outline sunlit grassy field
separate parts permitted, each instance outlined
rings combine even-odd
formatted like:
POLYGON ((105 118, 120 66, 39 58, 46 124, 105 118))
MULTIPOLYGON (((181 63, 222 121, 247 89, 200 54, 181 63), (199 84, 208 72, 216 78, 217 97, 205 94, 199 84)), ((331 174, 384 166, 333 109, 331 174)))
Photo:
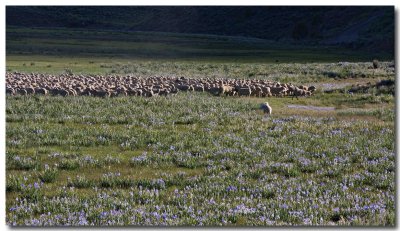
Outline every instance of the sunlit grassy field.
MULTIPOLYGON (((68 97, 38 96, 6 96, 6 223, 13 226, 130 225, 262 226, 283 225, 363 225, 395 226, 395 99, 393 95, 373 89, 363 93, 348 94, 347 91, 352 84, 394 79, 394 68, 391 61, 381 63, 381 68, 371 69, 372 63, 355 56, 355 62, 338 62, 334 60, 350 61, 340 54, 327 53, 328 58, 315 62, 302 52, 293 52, 291 61, 289 49, 281 53, 282 57, 267 54, 235 57, 236 51, 225 50, 230 54, 224 59, 215 54, 214 44, 207 44, 210 53, 197 59, 187 54, 182 58, 183 48, 169 57, 167 53, 185 41, 180 37, 173 43, 158 41, 163 45, 156 49, 143 47, 148 52, 153 49, 153 53, 134 53, 142 48, 140 43, 130 45, 130 54, 118 53, 126 43, 127 36, 116 33, 114 38, 121 38, 120 44, 105 51, 104 56, 99 55, 99 42, 90 37, 94 33, 82 34, 70 32, 71 39, 58 44, 67 32, 61 30, 58 34, 42 31, 36 40, 29 40, 20 34, 30 31, 7 30, 7 36, 17 33, 22 39, 7 42, 7 71, 57 74, 165 76, 259 79, 315 85, 318 89, 312 97, 296 99, 289 98, 217 97, 206 93, 180 92, 175 96, 146 98, 140 97, 99 98, 86 96, 68 97), (274 110, 271 117, 265 117, 258 106, 267 100, 274 110), (334 107, 330 111, 299 109, 292 105, 334 107), (78 56, 65 52, 74 46, 78 50, 85 47, 87 54, 78 56), (44 40, 43 34, 53 36, 50 41, 44 40), (164 54, 153 60, 148 55, 164 54), (325 93, 330 89, 343 90, 330 93, 325 93), (16 48, 25 41, 25 47, 16 48), (90 56, 92 46, 95 54, 90 56)), ((138 33, 131 37, 139 42, 155 34, 138 33)), ((191 44, 201 41, 201 35, 185 37, 191 44)), ((168 34, 164 39, 171 41, 176 35, 168 34)), ((253 44, 246 48, 254 51, 258 47, 253 44)), ((197 49, 195 55, 206 48, 197 49)))
MULTIPOLYGON (((326 112, 289 109, 285 106, 293 103, 291 99, 268 99, 275 111, 271 118, 263 117, 258 105, 263 99, 246 99, 182 93, 175 97, 142 98, 136 97, 122 97, 105 99, 92 97, 7 97, 7 223, 14 225, 312 225, 394 225, 394 177, 395 171, 393 98, 373 97, 355 96, 352 100, 357 101, 359 110, 347 109, 326 112)), ((334 95, 323 104, 334 106, 344 96, 334 95)), ((315 104, 319 99, 312 98, 295 101, 301 105, 315 104)), ((343 103, 342 107, 354 105, 343 103)))

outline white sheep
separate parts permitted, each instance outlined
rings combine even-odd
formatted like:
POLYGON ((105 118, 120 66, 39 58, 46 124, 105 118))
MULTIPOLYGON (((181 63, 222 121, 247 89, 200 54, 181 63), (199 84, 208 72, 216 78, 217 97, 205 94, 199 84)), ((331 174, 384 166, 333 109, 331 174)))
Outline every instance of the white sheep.
POLYGON ((272 109, 270 105, 269 106, 268 102, 264 102, 266 103, 262 103, 260 108, 263 109, 264 113, 270 115, 272 114, 272 109))

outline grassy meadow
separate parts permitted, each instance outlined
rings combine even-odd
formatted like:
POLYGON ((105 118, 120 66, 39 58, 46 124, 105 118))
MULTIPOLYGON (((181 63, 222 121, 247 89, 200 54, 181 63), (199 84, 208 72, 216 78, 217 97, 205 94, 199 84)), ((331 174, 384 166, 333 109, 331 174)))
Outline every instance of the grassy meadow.
POLYGON ((297 51, 278 46, 274 49, 263 41, 243 41, 237 38, 219 36, 166 34, 155 38, 155 33, 135 32, 94 32, 7 28, 7 71, 16 72, 59 74, 108 75, 171 76, 255 79, 266 79, 297 84, 314 84, 318 89, 312 97, 296 99, 289 98, 217 97, 206 93, 180 92, 175 96, 146 98, 138 97, 101 98, 84 96, 70 97, 36 96, 6 96, 6 223, 12 226, 140 225, 169 226, 277 226, 298 225, 395 226, 395 96, 373 89, 367 92, 351 94, 336 92, 326 94, 323 90, 342 89, 344 93, 351 85, 395 78, 391 60, 387 59, 378 69, 372 69, 370 57, 333 49, 314 53, 311 48, 297 51), (329 111, 289 108, 289 104, 335 108, 329 111), (265 117, 258 106, 267 100, 273 109, 272 117, 265 117))

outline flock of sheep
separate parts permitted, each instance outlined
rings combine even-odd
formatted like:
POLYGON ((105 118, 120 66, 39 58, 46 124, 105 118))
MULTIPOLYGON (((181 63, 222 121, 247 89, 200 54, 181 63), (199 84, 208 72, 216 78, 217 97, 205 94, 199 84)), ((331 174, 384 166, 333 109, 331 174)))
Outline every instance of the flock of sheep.
POLYGON ((302 96, 310 96, 317 89, 313 86, 298 86, 265 80, 224 79, 216 79, 208 78, 194 79, 182 77, 171 77, 157 76, 145 78, 130 76, 119 76, 113 75, 107 76, 91 75, 87 76, 81 75, 70 75, 64 74, 60 75, 13 73, 6 73, 6 94, 15 95, 29 95, 33 94, 71 96, 83 95, 104 97, 123 96, 139 96, 150 97, 160 95, 172 95, 182 91, 189 91, 208 92, 214 95, 269 97, 274 96, 278 97, 289 96, 295 97, 302 96))

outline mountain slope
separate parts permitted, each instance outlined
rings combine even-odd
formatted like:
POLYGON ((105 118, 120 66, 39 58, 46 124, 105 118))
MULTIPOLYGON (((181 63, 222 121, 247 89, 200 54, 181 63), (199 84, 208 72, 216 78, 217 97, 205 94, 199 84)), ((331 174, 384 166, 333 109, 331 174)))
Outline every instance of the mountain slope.
POLYGON ((394 7, 388 6, 317 6, 303 6, 299 7, 289 6, 208 6, 195 7, 191 6, 154 6, 150 7, 136 6, 87 6, 83 7, 73 6, 6 6, 6 26, 31 27, 41 27, 50 28, 54 27, 143 31, 208 34, 242 36, 281 41, 294 44, 321 44, 340 45, 355 49, 370 50, 384 50, 388 52, 394 52, 394 7))

